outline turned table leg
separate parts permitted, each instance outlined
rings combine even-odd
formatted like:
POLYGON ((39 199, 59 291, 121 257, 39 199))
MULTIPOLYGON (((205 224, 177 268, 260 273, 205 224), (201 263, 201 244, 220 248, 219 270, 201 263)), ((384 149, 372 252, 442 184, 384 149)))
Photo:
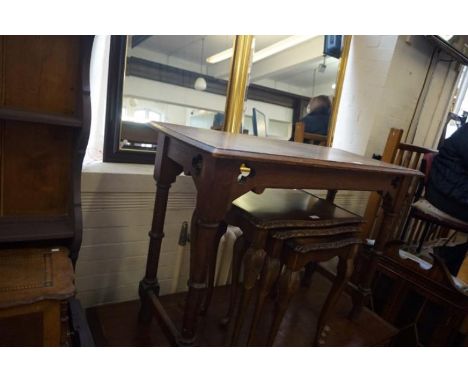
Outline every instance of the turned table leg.
POLYGON ((289 305, 291 298, 295 294, 299 287, 300 279, 299 275, 299 271, 293 271, 285 267, 279 279, 278 298, 276 303, 273 321, 270 331, 268 341, 268 346, 272 346, 274 342, 281 323, 283 319, 285 313, 289 305))
POLYGON ((157 274, 162 240, 164 236, 164 226, 169 190, 176 177, 182 170, 180 166, 167 157, 168 141, 166 136, 161 135, 158 140, 158 150, 155 165, 155 177, 157 184, 156 196, 151 229, 149 233, 150 241, 147 258, 145 277, 140 281, 139 288, 139 294, 141 302, 139 317, 140 321, 145 322, 150 322, 152 315, 152 311, 151 304, 148 297, 148 292, 151 291, 157 296, 159 295, 159 284, 157 278, 157 274))
POLYGON ((213 257, 209 259, 207 283, 207 290, 205 298, 200 313, 203 315, 205 315, 208 309, 212 299, 214 288, 214 282, 216 270, 217 260, 217 254, 220 241, 222 237, 226 232, 227 228, 227 224, 223 221, 219 226, 219 228, 215 238, 215 246, 216 250, 212 253, 213 257))
POLYGON ((407 177, 395 178, 392 183, 394 189, 384 194, 382 206, 384 214, 382 222, 373 248, 371 252, 370 260, 366 268, 362 271, 358 281, 358 296, 353 301, 353 307, 350 313, 350 319, 357 319, 361 313, 364 307, 371 297, 372 293, 371 286, 378 264, 378 257, 383 255, 384 249, 387 242, 392 239, 396 230, 395 223, 401 212, 408 190, 412 178, 407 177))
POLYGON ((319 344, 320 337, 325 325, 329 319, 331 313, 348 282, 353 272, 354 259, 359 248, 359 245, 355 245, 350 249, 350 253, 339 256, 339 260, 337 270, 337 274, 326 300, 322 308, 318 319, 314 341, 315 346, 319 344))
POLYGON ((249 346, 253 343, 255 336, 258 323, 262 313, 265 300, 271 291, 273 286, 277 280, 281 269, 281 264, 280 260, 283 244, 283 240, 275 240, 271 239, 271 246, 268 247, 267 254, 260 278, 260 285, 252 321, 249 333, 247 345, 249 346))
POLYGON ((240 235, 237 239, 234 245, 233 250, 231 277, 230 295, 229 304, 228 310, 226 316, 222 318, 221 323, 222 326, 227 326, 231 321, 235 313, 235 306, 240 289, 239 279, 240 275, 241 264, 245 253, 247 249, 246 241, 244 235, 240 235))
POLYGON ((181 343, 189 345, 195 341, 198 315, 200 314, 203 297, 206 296, 207 286, 207 275, 210 264, 210 259, 215 259, 221 221, 210 222, 203 219, 198 212, 194 212, 194 218, 191 223, 192 227, 192 234, 190 264, 189 290, 187 295, 183 321, 183 325, 181 343))
POLYGON ((244 279, 242 285, 239 307, 234 324, 234 328, 231 339, 231 344, 235 344, 237 342, 247 309, 249 305, 254 287, 259 276, 264 262, 266 252, 263 248, 264 240, 261 245, 259 242, 253 242, 251 247, 247 251, 244 256, 243 262, 244 264, 244 279))

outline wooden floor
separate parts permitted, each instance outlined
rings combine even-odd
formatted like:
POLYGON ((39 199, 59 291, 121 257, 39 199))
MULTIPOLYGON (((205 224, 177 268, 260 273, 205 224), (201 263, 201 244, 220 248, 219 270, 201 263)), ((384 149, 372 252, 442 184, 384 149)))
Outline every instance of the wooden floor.
MULTIPOLYGON (((138 319, 139 300, 126 302, 88 308, 87 313, 88 320, 97 346, 166 346, 170 344, 155 321, 148 325, 139 324, 138 319)), ((311 287, 307 289, 303 288, 296 295, 284 319, 275 342, 275 346, 310 346, 315 330, 316 319, 331 283, 317 272, 313 278, 311 287)), ((336 312, 329 325, 331 329, 329 335, 324 338, 326 346, 378 346, 387 344, 396 333, 394 328, 366 309, 356 322, 350 321, 345 317, 351 306, 350 297, 345 294, 339 301, 336 312)), ((215 290, 211 306, 205 318, 200 318, 200 330, 196 345, 201 346, 227 346, 227 330, 219 325, 219 320, 226 311, 228 299, 228 287, 220 287, 215 290)), ((181 326, 185 293, 163 296, 161 299, 169 315, 175 322, 177 326, 181 326)), ((273 303, 269 301, 265 309, 256 341, 256 346, 263 346, 270 321, 273 303)), ((246 327, 240 337, 239 345, 244 346, 246 335, 246 327)))

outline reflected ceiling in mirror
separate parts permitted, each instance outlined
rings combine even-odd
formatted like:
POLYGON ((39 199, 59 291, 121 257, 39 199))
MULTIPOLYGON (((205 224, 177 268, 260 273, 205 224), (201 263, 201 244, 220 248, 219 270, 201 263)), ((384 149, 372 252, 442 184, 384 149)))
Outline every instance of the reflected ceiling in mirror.
MULTIPOLYGON (((213 123, 220 113, 224 113, 226 86, 229 74, 234 36, 224 35, 161 35, 157 36, 128 36, 126 56, 126 75, 124 79, 122 101, 122 110, 121 149, 140 149, 153 151, 156 147, 146 142, 140 147, 129 140, 126 131, 138 131, 131 125, 155 121, 162 121, 203 128, 213 128, 213 123), (200 84, 200 78, 206 79, 207 84, 198 88, 195 84, 200 84), (185 91, 175 89, 185 87, 185 91)), ((262 104, 252 91, 248 91, 243 128, 252 134, 252 121, 253 107, 266 113, 272 135, 286 139, 291 138, 293 120, 305 116, 308 99, 319 94, 334 97, 339 59, 323 55, 325 36, 256 35, 253 53, 253 62, 250 75, 250 84, 258 87, 282 92, 298 100, 288 104, 272 104, 265 100, 262 104)))

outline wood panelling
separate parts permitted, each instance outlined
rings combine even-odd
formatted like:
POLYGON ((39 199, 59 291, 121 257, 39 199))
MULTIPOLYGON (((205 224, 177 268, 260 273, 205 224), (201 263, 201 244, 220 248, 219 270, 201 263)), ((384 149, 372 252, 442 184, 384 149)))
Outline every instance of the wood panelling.
POLYGON ((79 83, 79 51, 80 47, 79 36, 8 36, 4 38, 3 51, 4 60, 3 69, 3 85, 4 98, 2 106, 11 107, 33 111, 38 111, 71 115, 76 112, 76 101, 77 87, 79 83))
POLYGON ((33 124, 9 121, 5 123, 3 149, 3 180, 2 184, 3 204, 3 216, 34 215, 65 215, 68 211, 71 182, 71 176, 72 130, 61 127, 33 124))

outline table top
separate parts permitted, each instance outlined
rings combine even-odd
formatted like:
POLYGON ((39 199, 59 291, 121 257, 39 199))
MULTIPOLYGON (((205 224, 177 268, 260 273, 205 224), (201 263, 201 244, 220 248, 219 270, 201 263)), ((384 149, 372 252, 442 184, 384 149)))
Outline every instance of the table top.
POLYGON ((368 158, 339 149, 287 141, 282 141, 241 134, 235 134, 219 131, 191 127, 161 122, 149 124, 156 130, 209 153, 214 157, 247 160, 252 160, 277 164, 284 164, 338 169, 368 171, 389 173, 397 175, 422 176, 422 172, 368 158))

